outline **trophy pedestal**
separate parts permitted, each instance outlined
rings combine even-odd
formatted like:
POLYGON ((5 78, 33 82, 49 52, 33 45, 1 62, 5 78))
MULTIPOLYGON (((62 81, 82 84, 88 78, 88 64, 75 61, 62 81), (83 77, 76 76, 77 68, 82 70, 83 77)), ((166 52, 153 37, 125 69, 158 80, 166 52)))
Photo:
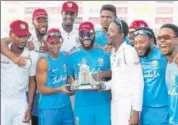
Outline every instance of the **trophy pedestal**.
POLYGON ((71 84, 68 88, 69 91, 77 91, 75 90, 80 91, 94 90, 98 90, 102 89, 102 87, 101 83, 89 84, 91 83, 81 84, 76 84, 75 83, 71 84))

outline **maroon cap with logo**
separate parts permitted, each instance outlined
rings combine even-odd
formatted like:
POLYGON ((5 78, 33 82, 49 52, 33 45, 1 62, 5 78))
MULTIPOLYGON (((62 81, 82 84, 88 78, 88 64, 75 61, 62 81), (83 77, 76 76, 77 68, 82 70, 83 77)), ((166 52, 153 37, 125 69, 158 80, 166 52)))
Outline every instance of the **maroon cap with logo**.
POLYGON ((47 38, 46 39, 48 43, 51 43, 51 41, 58 40, 56 39, 61 38, 61 34, 60 30, 56 28, 51 28, 53 29, 49 29, 47 33, 47 38))
POLYGON ((33 15, 33 19, 36 19, 40 17, 46 17, 47 19, 48 15, 45 9, 43 9, 39 8, 39 9, 34 10, 33 15))
POLYGON ((24 21, 20 20, 17 20, 13 21, 10 25, 10 32, 16 34, 14 35, 21 36, 30 35, 29 28, 28 24, 24 21))
POLYGON ((94 26, 92 22, 82 22, 79 26, 79 31, 94 31, 94 26))
POLYGON ((69 1, 65 2, 64 2, 62 6, 62 12, 65 11, 74 12, 78 12, 78 6, 75 2, 69 1))

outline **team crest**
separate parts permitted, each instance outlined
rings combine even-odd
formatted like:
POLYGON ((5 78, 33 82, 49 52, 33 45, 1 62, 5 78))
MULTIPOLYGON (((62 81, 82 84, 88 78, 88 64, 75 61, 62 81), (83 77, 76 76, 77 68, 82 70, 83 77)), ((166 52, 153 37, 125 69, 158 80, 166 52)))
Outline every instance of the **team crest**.
POLYGON ((154 68, 158 68, 158 63, 155 59, 153 62, 152 60, 152 67, 154 68))
POLYGON ((20 28, 23 30, 27 29, 26 28, 25 24, 20 24, 20 28))
POLYGON ((68 3, 68 7, 71 8, 73 7, 73 4, 72 3, 68 3))
POLYGON ((99 58, 98 61, 99 66, 103 66, 104 65, 104 61, 103 58, 99 58))

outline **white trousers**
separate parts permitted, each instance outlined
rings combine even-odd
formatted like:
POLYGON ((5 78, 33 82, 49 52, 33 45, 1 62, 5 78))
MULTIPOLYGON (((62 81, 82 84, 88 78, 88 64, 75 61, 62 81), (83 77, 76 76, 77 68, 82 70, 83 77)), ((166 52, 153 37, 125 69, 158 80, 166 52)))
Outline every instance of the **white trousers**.
POLYGON ((1 125, 30 125, 29 123, 25 123, 23 122, 25 114, 25 112, 27 108, 27 104, 26 100, 10 99, 2 99, 1 97, 1 125))
POLYGON ((129 125, 129 123, 131 112, 131 106, 132 108, 131 103, 130 101, 126 99, 123 99, 116 102, 112 101, 111 106, 111 121, 112 125, 129 125))

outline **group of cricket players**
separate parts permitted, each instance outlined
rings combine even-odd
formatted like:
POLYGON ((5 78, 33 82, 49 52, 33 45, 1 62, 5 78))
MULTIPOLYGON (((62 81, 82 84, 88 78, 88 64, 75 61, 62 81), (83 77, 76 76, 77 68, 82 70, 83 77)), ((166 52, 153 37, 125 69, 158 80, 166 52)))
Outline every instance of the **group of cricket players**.
POLYGON ((168 23, 161 26, 156 36, 152 30, 144 20, 135 20, 129 25, 123 20, 117 17, 116 8, 113 4, 106 4, 102 6, 99 14, 101 27, 100 29, 96 29, 93 23, 88 21, 82 22, 77 27, 74 23, 80 9, 76 2, 71 1, 67 1, 62 4, 61 14, 62 18, 61 27, 56 27, 48 28, 48 19, 51 14, 41 7, 34 10, 32 17, 32 22, 34 27, 33 31, 29 31, 28 23, 22 20, 16 20, 11 23, 9 27, 9 36, 1 39, 1 125, 178 125, 178 25, 168 23), (72 92, 69 88, 74 81, 79 80, 80 66, 84 63, 88 66, 94 80, 101 83, 101 88, 97 90, 74 90, 72 92))

